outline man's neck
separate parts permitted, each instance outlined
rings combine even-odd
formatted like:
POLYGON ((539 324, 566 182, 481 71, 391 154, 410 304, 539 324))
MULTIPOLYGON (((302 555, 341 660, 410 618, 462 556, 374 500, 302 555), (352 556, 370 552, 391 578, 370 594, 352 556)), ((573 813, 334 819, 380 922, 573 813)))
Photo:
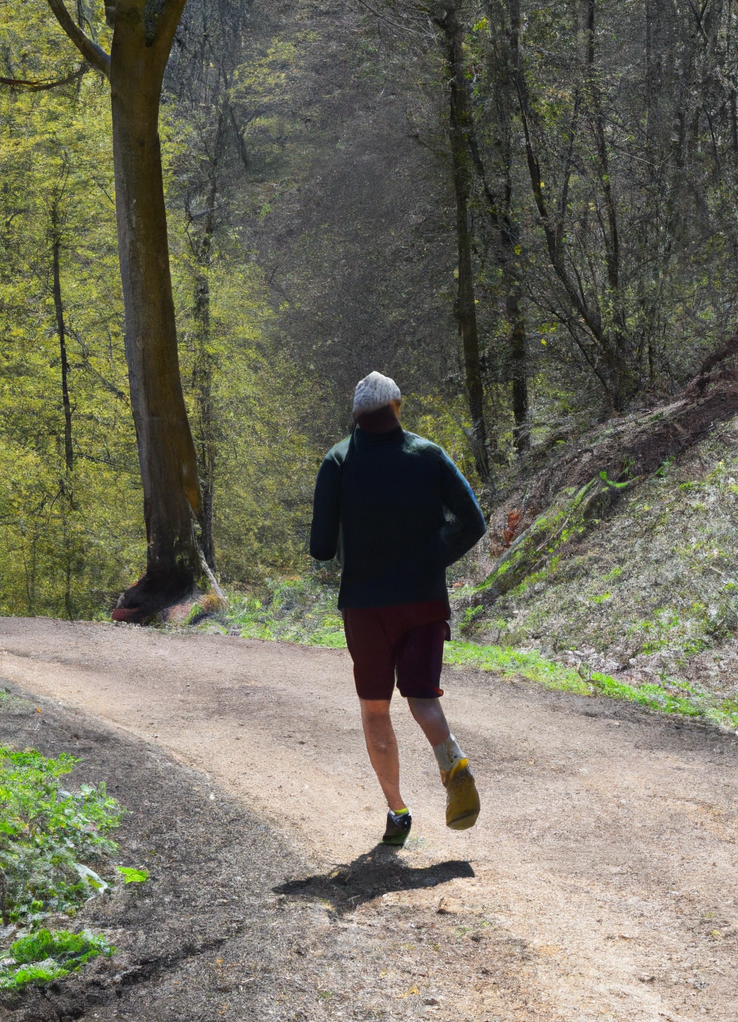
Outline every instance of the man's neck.
POLYGON ((392 431, 400 426, 400 421, 392 405, 387 405, 373 411, 360 414, 355 421, 363 431, 374 434, 385 433, 392 431))

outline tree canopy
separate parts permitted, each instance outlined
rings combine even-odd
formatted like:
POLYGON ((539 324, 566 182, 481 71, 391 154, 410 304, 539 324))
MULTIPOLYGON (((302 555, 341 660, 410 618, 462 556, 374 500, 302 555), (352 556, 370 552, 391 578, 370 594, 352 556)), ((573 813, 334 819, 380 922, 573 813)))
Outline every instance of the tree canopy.
MULTIPOLYGON (((513 0, 454 4, 456 57, 449 64, 447 6, 421 3, 246 5, 229 0, 188 0, 176 32, 163 82, 159 120, 178 358, 202 496, 197 528, 208 562, 233 586, 303 569, 315 462, 348 428, 348 397, 357 379, 374 368, 395 376, 404 391, 405 424, 443 443, 478 487, 483 483, 473 417, 483 417, 483 445, 493 486, 514 466, 605 416, 617 415, 675 394, 734 331, 738 276, 734 175, 738 142, 734 25, 730 5, 676 8, 659 0, 534 4, 513 0), (473 411, 460 329, 471 306, 477 329, 479 385, 473 411), (455 143, 469 184, 461 209, 454 171, 455 143), (459 229, 467 231, 467 269, 460 269, 459 229), (451 84, 463 98, 463 109, 452 105, 451 84)), ((143 501, 125 354, 124 298, 118 268, 110 91, 98 51, 81 53, 70 44, 47 0, 9 1, 0 30, 0 337, 0 607, 4 612, 91 615, 105 610, 146 569, 143 501)), ((63 10, 100 53, 110 53, 113 34, 101 4, 81 2, 63 10)))

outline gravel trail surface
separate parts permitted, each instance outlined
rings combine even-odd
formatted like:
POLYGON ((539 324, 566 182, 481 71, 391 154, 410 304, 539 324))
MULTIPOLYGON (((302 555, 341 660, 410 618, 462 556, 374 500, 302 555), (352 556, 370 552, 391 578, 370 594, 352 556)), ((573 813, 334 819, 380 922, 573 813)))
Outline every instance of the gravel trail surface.
MULTIPOLYGON (((444 704, 454 732, 470 757, 482 798, 482 813, 475 829, 457 834, 444 827, 444 794, 432 754, 399 697, 395 709, 405 796, 414 814, 413 837, 399 856, 384 857, 374 849, 385 822, 382 798, 365 754, 347 652, 203 634, 173 634, 127 626, 0 618, 0 676, 57 706, 96 718, 145 753, 173 763, 190 791, 195 770, 256 820, 286 848, 282 872, 269 860, 270 898, 290 907, 293 935, 299 935, 297 911, 312 913, 303 948, 293 952, 268 1010, 231 997, 227 1009, 204 1008, 192 1019, 437 1019, 450 1022, 578 1022, 599 1019, 692 1022, 704 1017, 729 1022, 738 1019, 738 771, 738 737, 688 720, 660 716, 604 699, 586 699, 499 680, 487 673, 446 670, 444 704)), ((185 1019, 178 1013, 138 1007, 141 1019, 185 1019)), ((126 1015, 124 998, 113 1008, 95 1007, 100 1019, 126 1015)), ((248 984, 258 989, 258 963, 248 984)))

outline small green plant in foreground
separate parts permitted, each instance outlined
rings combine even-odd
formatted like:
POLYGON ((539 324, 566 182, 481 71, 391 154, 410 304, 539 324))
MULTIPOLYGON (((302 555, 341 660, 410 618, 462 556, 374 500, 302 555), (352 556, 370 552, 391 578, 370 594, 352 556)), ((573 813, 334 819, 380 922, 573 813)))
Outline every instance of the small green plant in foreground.
POLYGON ((46 928, 16 940, 0 957, 0 990, 21 989, 30 984, 44 984, 64 976, 78 969, 91 959, 100 955, 110 956, 115 950, 103 938, 85 930, 80 933, 73 933, 65 930, 52 932, 46 928))
POLYGON ((72 914, 90 897, 107 889, 108 884, 100 874, 106 865, 108 856, 118 848, 106 835, 119 824, 121 809, 107 794, 104 783, 96 786, 84 784, 74 793, 61 788, 59 777, 70 772, 78 761, 67 754, 48 759, 35 750, 16 751, 0 746, 0 883, 4 895, 2 909, 3 923, 16 922, 31 926, 52 913, 72 914))

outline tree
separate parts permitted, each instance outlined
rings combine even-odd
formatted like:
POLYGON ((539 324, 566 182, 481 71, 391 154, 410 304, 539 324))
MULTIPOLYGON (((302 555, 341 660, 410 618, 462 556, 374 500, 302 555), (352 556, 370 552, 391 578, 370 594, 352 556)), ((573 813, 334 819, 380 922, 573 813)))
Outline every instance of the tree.
POLYGON ((489 466, 484 408, 484 389, 480 356, 472 257, 472 236, 470 224, 469 206, 472 188, 473 168, 472 140, 473 136, 472 117, 466 83, 463 49, 465 27, 459 17, 455 2, 450 2, 442 17, 437 22, 443 33, 449 93, 449 132, 456 203, 456 225, 458 252, 457 318, 462 342, 466 382, 472 425, 472 446, 478 475, 484 484, 490 484, 491 478, 489 466))
MULTIPOLYGON (((116 241, 109 92, 105 79, 89 73, 54 89, 5 88, 0 91, 0 332, 3 341, 0 361, 0 612, 86 618, 113 604, 146 552, 140 524, 141 489, 132 419, 126 392, 122 300, 116 241)), ((22 81, 63 80, 79 60, 45 3, 7 6, 3 37, 3 74, 22 81), (33 46, 22 47, 22 39, 33 39, 33 46)))
POLYGON ((185 121, 186 143, 170 167, 173 172, 169 196, 184 208, 189 246, 191 252, 193 344, 190 393, 193 399, 193 425, 202 494, 199 517, 201 550, 209 567, 215 570, 214 510, 219 427, 214 395, 218 362, 212 328, 210 279, 220 235, 233 224, 230 210, 232 195, 238 185, 242 186, 250 164, 243 130, 258 113, 258 107, 246 111, 234 98, 235 74, 243 60, 244 37, 250 14, 250 4, 224 0, 208 1, 191 4, 177 36, 177 45, 169 63, 165 91, 175 100, 179 116, 185 121))
POLYGON ((514 121, 515 99, 507 35, 507 23, 503 0, 487 0, 485 7, 487 13, 474 29, 485 29, 479 35, 488 35, 486 64, 489 84, 480 81, 475 99, 486 122, 478 134, 485 134, 489 156, 482 153, 482 140, 474 136, 473 155, 482 186, 492 238, 492 258, 498 282, 495 292, 498 306, 504 306, 506 377, 512 382, 513 443, 519 453, 530 446, 527 331, 523 292, 524 270, 521 255, 521 230, 514 202, 517 189, 515 178, 515 128, 514 121))
MULTIPOLYGON (((503 351, 495 351, 487 340, 484 359, 476 347, 476 373, 467 373, 467 383, 478 375, 480 382, 480 402, 484 402, 484 376, 490 377, 491 362, 501 363, 503 379, 512 383, 513 445, 520 452, 529 446, 527 330, 523 301, 523 268, 521 262, 520 228, 513 206, 514 191, 513 92, 509 53, 500 3, 487 2, 488 15, 479 20, 470 34, 464 32, 457 7, 445 13, 440 25, 445 29, 450 54, 455 55, 455 70, 450 67, 451 118, 456 190, 458 196, 460 176, 457 167, 463 162, 466 172, 465 219, 457 214, 457 235, 468 235, 468 269, 464 272, 459 264, 459 291, 461 295, 462 279, 473 278, 465 287, 475 298, 471 251, 478 249, 477 294, 491 292, 491 319, 501 320, 504 339, 503 351), (470 88, 471 68, 479 64, 479 38, 487 37, 487 77, 474 69, 475 87, 470 88), (470 217, 470 210, 481 210, 482 216, 470 217), (456 99, 460 81, 465 94, 456 99), (494 284, 484 270, 490 265, 494 284), (454 33, 453 44, 447 35, 451 27, 454 33)), ((484 337, 484 316, 481 331, 484 337)))
POLYGON ((125 348, 143 488, 147 546, 147 573, 123 594, 113 617, 142 624, 190 592, 203 571, 192 518, 200 511, 201 501, 196 455, 183 396, 178 364, 177 339, 170 272, 158 123, 161 87, 167 61, 185 0, 119 0, 105 9, 113 34, 110 56, 76 24, 61 0, 47 0, 52 12, 87 62, 110 79, 119 255, 125 312, 125 348))

